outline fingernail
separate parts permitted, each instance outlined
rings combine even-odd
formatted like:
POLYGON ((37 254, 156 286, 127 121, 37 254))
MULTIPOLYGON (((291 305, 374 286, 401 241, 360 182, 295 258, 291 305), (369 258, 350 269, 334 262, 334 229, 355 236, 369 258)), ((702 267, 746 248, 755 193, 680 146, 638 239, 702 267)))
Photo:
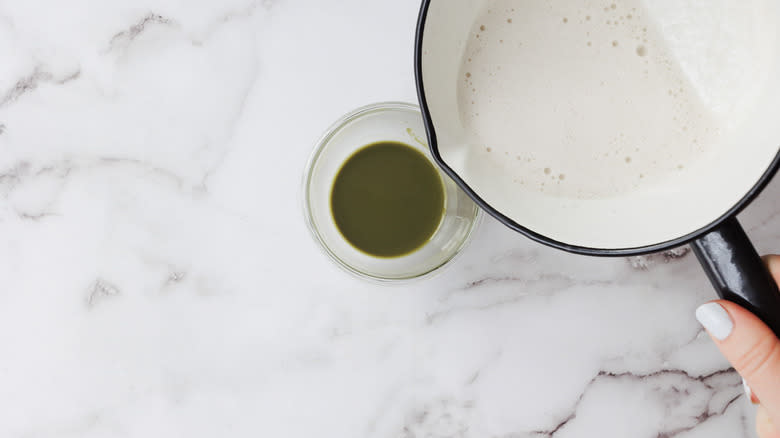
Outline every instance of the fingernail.
POLYGON ((746 395, 749 401, 750 400, 753 404, 753 395, 752 391, 750 387, 744 379, 742 379, 743 387, 746 395))
POLYGON ((734 325, 729 315, 723 307, 716 303, 709 303, 699 307, 696 311, 696 318, 701 324, 708 331, 718 340, 723 341, 727 339, 733 331, 734 325))
POLYGON ((750 387, 744 379, 742 379, 744 389, 748 399, 750 400, 752 404, 760 404, 760 401, 755 395, 750 387))

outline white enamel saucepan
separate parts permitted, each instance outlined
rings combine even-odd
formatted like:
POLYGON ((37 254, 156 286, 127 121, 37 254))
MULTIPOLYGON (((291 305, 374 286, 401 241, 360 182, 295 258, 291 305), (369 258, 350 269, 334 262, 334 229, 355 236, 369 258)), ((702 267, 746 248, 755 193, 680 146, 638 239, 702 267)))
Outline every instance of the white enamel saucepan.
POLYGON ((690 243, 720 295, 753 311, 780 334, 780 293, 735 216, 759 194, 780 167, 780 80, 780 4, 775 0, 613 0, 609 2, 540 0, 423 0, 416 42, 416 79, 431 149, 436 162, 485 210, 511 228, 541 243, 574 253, 602 256, 626 256, 655 252, 690 243))

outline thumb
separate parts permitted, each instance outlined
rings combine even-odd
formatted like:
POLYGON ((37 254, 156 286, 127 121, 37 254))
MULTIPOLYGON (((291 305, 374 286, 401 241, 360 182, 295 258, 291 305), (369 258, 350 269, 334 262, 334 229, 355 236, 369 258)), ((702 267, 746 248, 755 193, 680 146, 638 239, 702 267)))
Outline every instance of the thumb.
POLYGON ((706 328, 721 351, 747 383, 766 409, 774 424, 780 424, 780 341, 771 330, 759 319, 751 313, 736 304, 726 301, 717 301, 700 306, 696 313, 697 319, 706 328))
POLYGON ((772 421, 769 417, 769 414, 766 408, 760 405, 757 412, 757 417, 756 422, 758 435, 762 438, 780 438, 780 430, 777 429, 772 421))

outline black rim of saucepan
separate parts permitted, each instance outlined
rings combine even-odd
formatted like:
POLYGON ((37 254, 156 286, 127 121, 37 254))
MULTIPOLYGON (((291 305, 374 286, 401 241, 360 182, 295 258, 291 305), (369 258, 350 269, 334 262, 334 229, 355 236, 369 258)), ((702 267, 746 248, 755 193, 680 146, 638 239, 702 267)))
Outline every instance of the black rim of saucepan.
POLYGON ((715 230, 727 220, 736 216, 756 198, 766 187, 780 168, 780 151, 775 157, 769 167, 757 182, 745 196, 726 213, 708 225, 694 232, 680 238, 661 243, 642 247, 618 249, 600 249, 567 244, 547 237, 524 227, 501 213, 484 200, 454 171, 443 160, 439 152, 435 128, 432 121, 427 102, 423 80, 422 63, 422 48, 427 15, 431 0, 423 0, 418 21, 415 42, 415 74, 417 91, 431 152, 434 160, 446 174, 454 180, 459 187, 467 193, 479 207, 507 226, 535 241, 548 246, 572 253, 585 255, 609 257, 618 257, 642 255, 659 252, 687 244, 715 230))

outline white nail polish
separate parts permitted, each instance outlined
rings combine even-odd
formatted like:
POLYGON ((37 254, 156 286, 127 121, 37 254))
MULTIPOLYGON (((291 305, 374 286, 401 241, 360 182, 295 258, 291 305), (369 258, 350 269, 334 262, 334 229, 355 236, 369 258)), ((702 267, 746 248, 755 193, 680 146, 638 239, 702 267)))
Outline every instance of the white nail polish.
POLYGON ((699 307, 696 311, 696 317, 701 324, 718 340, 723 341, 727 339, 733 331, 734 325, 729 315, 723 307, 716 303, 709 303, 699 307))
POLYGON ((743 385, 743 387, 747 396, 748 401, 752 401, 752 390, 744 379, 742 379, 743 385))

